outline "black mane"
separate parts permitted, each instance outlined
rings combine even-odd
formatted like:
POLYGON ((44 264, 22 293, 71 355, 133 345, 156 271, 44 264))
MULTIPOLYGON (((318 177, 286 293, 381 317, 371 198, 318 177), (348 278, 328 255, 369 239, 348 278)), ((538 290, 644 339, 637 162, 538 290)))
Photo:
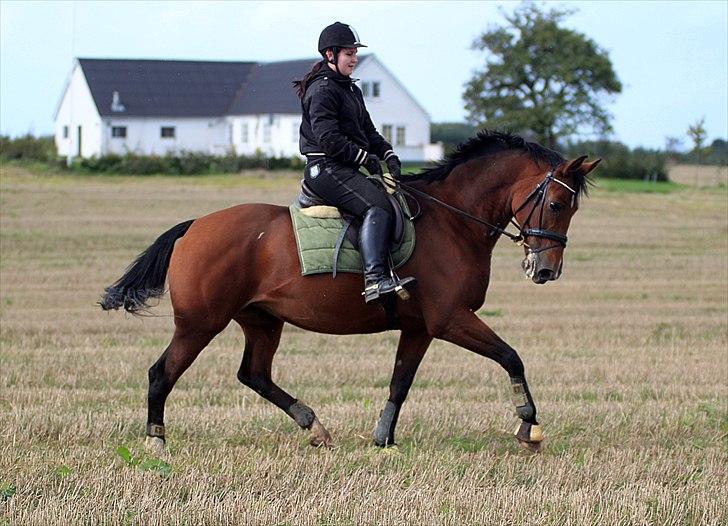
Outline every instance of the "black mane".
POLYGON ((431 167, 425 168, 417 174, 411 175, 409 179, 431 182, 445 179, 456 166, 476 158, 483 157, 496 153, 511 150, 519 150, 527 154, 536 162, 544 163, 553 168, 565 161, 564 157, 557 152, 533 142, 527 141, 520 136, 505 132, 484 129, 465 142, 460 144, 442 160, 431 167))

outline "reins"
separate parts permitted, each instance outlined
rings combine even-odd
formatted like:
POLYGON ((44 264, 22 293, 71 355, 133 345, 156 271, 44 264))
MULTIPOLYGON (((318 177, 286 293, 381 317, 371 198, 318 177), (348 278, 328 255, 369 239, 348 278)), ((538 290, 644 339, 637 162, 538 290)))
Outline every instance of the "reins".
POLYGON ((530 220, 539 204, 541 202, 539 224, 542 223, 546 191, 548 186, 552 181, 568 189, 572 194, 572 206, 577 192, 564 182, 554 178, 552 168, 542 180, 527 197, 514 213, 510 221, 519 231, 518 235, 510 233, 504 228, 486 221, 463 210, 446 203, 435 197, 406 183, 396 182, 403 193, 412 197, 416 195, 441 206, 457 214, 487 227, 491 230, 491 235, 502 235, 507 237, 516 244, 528 247, 531 252, 536 253, 556 247, 553 245, 538 249, 531 248, 525 241, 527 237, 539 237, 555 241, 565 247, 568 240, 566 235, 546 229, 528 227, 530 220), (535 198, 533 206, 522 227, 515 219, 516 214, 522 210, 535 198))

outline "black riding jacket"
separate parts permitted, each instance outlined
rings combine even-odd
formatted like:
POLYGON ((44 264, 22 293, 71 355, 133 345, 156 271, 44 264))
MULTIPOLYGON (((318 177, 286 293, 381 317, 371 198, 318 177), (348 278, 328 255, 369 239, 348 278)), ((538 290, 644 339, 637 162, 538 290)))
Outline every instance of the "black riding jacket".
POLYGON ((365 106, 362 93, 351 78, 325 67, 310 80, 302 101, 302 123, 300 129, 299 147, 302 154, 321 153, 345 165, 358 166, 365 161, 368 153, 372 153, 382 159, 392 150, 392 146, 377 131, 365 106))

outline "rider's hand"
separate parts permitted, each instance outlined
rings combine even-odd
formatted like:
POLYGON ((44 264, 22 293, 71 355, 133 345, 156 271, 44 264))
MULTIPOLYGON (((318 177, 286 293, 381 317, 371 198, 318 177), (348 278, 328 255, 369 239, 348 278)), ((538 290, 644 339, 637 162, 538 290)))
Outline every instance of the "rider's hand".
POLYGON ((361 165, 372 175, 378 174, 382 176, 381 162, 379 158, 375 155, 368 153, 364 161, 361 165))
POLYGON ((384 158, 385 162, 392 177, 397 181, 401 176, 401 162, 397 155, 392 154, 384 158))

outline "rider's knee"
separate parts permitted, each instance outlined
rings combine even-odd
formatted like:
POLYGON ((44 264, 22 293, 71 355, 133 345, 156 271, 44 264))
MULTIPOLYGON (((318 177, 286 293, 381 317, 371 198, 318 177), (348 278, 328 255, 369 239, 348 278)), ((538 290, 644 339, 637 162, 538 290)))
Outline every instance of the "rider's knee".
POLYGON ((385 217, 389 219, 393 218, 393 210, 391 204, 386 200, 382 202, 374 204, 368 207, 365 214, 367 216, 374 217, 378 216, 385 217))

